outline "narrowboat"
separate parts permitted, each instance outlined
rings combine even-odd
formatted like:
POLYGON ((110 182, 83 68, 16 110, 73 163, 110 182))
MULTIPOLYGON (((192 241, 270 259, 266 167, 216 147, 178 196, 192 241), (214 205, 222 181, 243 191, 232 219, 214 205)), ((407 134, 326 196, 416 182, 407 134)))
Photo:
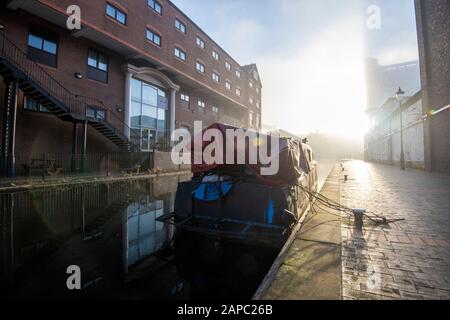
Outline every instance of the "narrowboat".
MULTIPOLYGON (((182 182, 178 185, 173 213, 161 217, 161 221, 175 225, 178 233, 182 233, 186 236, 204 237, 219 241, 234 242, 248 245, 253 244, 277 248, 281 248, 290 235, 293 229, 309 206, 310 202, 309 196, 302 189, 306 188, 316 193, 318 184, 317 177, 317 163, 314 159, 312 150, 305 142, 291 138, 284 138, 276 137, 280 143, 277 154, 279 162, 279 169, 276 174, 269 176, 261 175, 262 164, 226 164, 220 165, 192 164, 193 177, 190 181, 182 182)), ((227 130, 236 128, 220 124, 216 124, 210 127, 216 129, 225 135, 227 130)), ((206 141, 202 150, 208 145, 206 141)), ((271 141, 269 137, 263 141, 271 141)))

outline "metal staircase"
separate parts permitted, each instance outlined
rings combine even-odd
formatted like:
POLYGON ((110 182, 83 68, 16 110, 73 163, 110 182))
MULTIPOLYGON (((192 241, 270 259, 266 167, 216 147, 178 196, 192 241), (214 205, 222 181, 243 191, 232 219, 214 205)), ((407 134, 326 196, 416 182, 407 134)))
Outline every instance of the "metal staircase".
POLYGON ((116 115, 114 111, 97 99, 80 96, 72 93, 56 80, 43 68, 37 63, 28 59, 27 54, 24 52, 9 39, 4 34, 0 33, 0 73, 3 77, 6 84, 15 79, 18 79, 18 88, 26 95, 38 102, 52 113, 63 121, 78 122, 86 122, 123 150, 128 152, 138 150, 138 146, 132 143, 133 137, 138 137, 140 133, 131 129, 116 115), (87 116, 87 108, 93 108, 104 110, 106 115, 105 119, 94 119, 87 116), (131 140, 124 135, 125 129, 130 133, 131 140))

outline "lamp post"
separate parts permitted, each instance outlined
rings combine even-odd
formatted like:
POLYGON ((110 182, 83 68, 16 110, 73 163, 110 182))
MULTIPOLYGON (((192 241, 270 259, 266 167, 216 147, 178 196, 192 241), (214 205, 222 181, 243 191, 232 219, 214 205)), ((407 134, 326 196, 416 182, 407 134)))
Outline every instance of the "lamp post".
POLYGON ((400 87, 399 88, 396 94, 397 99, 399 104, 400 124, 400 142, 401 146, 400 157, 400 162, 401 170, 405 170, 405 161, 403 143, 403 124, 402 107, 402 103, 401 99, 402 99, 405 93, 400 87))

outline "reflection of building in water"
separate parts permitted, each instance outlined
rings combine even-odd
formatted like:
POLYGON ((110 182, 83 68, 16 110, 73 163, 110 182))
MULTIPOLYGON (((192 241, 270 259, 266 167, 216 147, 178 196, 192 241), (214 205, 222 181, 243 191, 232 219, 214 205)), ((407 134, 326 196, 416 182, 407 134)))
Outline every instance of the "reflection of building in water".
POLYGON ((170 240, 173 234, 172 226, 167 225, 155 220, 168 212, 170 197, 166 197, 168 200, 158 200, 152 201, 150 197, 146 197, 139 202, 136 202, 128 206, 124 213, 127 223, 124 229, 125 253, 126 270, 131 266, 139 262, 165 247, 170 240))
POLYGON ((106 295, 119 294, 123 287, 123 264, 134 264, 163 247, 172 234, 170 229, 155 221, 155 219, 173 208, 173 195, 178 177, 170 179, 123 183, 103 184, 56 189, 46 189, 30 192, 0 194, 0 285, 4 290, 0 295, 28 297, 51 297, 55 296, 62 297, 69 294, 66 287, 66 268, 70 265, 78 265, 82 271, 82 285, 85 289, 82 294, 87 294, 93 291, 106 295), (125 251, 130 254, 130 261, 124 260, 125 251), (130 240, 124 248, 125 239, 130 240))

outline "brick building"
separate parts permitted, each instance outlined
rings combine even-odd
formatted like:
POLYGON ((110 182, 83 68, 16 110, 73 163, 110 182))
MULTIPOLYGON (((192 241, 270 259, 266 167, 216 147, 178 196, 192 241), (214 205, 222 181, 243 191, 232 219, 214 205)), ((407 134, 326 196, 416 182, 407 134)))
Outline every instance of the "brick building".
POLYGON ((2 154, 7 156, 4 164, 14 160, 14 154, 29 152, 94 153, 138 150, 151 151, 156 143, 166 144, 172 130, 182 127, 192 131, 194 120, 202 120, 205 126, 215 122, 257 129, 261 128, 261 83, 256 65, 240 65, 169 0, 102 0, 98 1, 80 0, 10 0, 0 4, 0 38, 1 102, 2 154), (74 4, 81 8, 81 29, 69 30, 67 26, 67 8, 74 4))
POLYGON ((432 171, 445 172, 450 173, 450 149, 449 145, 450 137, 450 27, 450 2, 447 0, 415 0, 419 48, 421 81, 423 94, 423 112, 429 116, 425 124, 425 149, 426 169, 432 171))

